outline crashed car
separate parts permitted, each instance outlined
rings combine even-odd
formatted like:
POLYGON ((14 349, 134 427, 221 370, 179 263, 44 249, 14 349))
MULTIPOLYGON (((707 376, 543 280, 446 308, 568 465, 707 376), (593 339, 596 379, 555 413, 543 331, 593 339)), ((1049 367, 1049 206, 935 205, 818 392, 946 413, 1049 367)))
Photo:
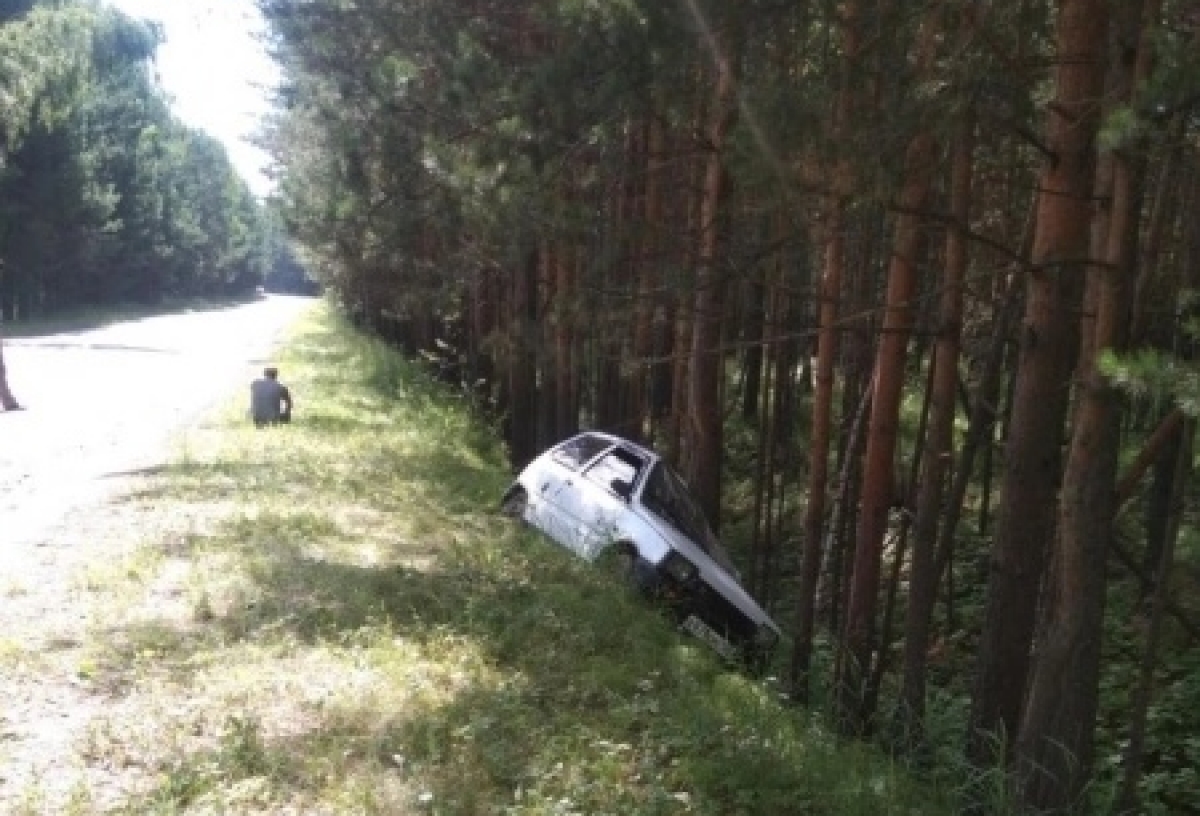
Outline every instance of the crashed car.
POLYGON ((730 660, 745 660, 761 665, 780 637, 779 627, 741 585, 736 571, 682 478, 659 455, 631 441, 603 432, 587 431, 548 449, 525 467, 503 496, 500 507, 505 514, 524 521, 588 561, 595 561, 605 552, 615 553, 625 573, 639 590, 666 603, 684 629, 730 660))

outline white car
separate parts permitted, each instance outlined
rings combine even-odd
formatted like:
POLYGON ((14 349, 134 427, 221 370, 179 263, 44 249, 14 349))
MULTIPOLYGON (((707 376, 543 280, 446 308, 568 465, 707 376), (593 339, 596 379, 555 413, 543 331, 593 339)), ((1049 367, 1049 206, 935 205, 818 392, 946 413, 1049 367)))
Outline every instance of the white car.
POLYGON ((763 661, 780 637, 780 628, 740 584, 737 573, 681 477, 657 454, 637 444, 610 434, 592 431, 579 434, 542 453, 522 471, 503 496, 500 507, 505 514, 523 520, 590 562, 611 546, 623 560, 628 575, 640 590, 666 602, 685 628, 727 658, 763 661))

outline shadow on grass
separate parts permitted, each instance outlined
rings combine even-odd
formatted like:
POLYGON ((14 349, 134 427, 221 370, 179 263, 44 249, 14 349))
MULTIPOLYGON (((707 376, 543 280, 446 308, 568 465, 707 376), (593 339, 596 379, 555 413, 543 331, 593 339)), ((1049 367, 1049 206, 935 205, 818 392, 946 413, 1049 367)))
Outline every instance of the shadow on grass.
MULTIPOLYGON (((263 509, 290 500, 310 501, 310 506, 367 504, 379 512, 425 513, 432 518, 487 512, 497 506, 507 477, 498 474, 482 455, 464 455, 460 449, 444 447, 411 448, 388 443, 382 435, 377 445, 348 454, 344 458, 315 462, 283 452, 265 451, 255 460, 222 459, 211 462, 184 462, 125 473, 105 474, 109 478, 128 476, 165 477, 124 493, 122 502, 145 501, 153 503, 174 500, 205 501, 226 499, 234 495, 238 502, 263 509), (314 482, 321 485, 316 495, 311 491, 314 482)), ((319 434, 339 434, 341 428, 362 431, 364 421, 328 416, 305 426, 319 434)), ((289 430, 267 429, 262 434, 288 434, 289 430)), ((303 437, 280 444, 306 445, 303 437)))
MULTIPOLYGON (((131 470, 113 471, 101 474, 101 478, 148 477, 172 476, 185 479, 200 480, 216 477, 227 477, 242 476, 256 472, 265 472, 273 466, 268 462, 239 462, 223 461, 214 463, 204 463, 188 462, 152 465, 131 470)), ((150 493, 133 495, 155 495, 150 493)))
POLYGON ((371 420, 364 418, 366 411, 359 415, 322 413, 306 414, 295 419, 289 428, 275 428, 276 431, 287 432, 295 428, 309 430, 317 433, 338 435, 361 431, 368 427, 386 427, 389 423, 386 418, 378 418, 371 420))
MULTIPOLYGON (((627 648, 604 594, 591 587, 571 587, 586 600, 590 592, 600 618, 612 623, 598 631, 572 624, 579 607, 563 605, 564 587, 502 577, 465 566, 422 572, 395 567, 375 569, 308 559, 276 550, 276 555, 253 569, 257 600, 214 622, 222 642, 257 639, 265 631, 273 638, 286 635, 308 645, 341 645, 365 629, 383 643, 401 639, 434 651, 445 638, 470 640, 502 672, 523 678, 520 686, 467 686, 443 707, 417 714, 381 711, 346 714, 364 733, 374 731, 369 755, 358 760, 386 764, 396 754, 426 769, 437 784, 434 798, 455 813, 483 813, 543 772, 536 766, 557 761, 544 755, 547 742, 556 739, 626 742, 640 738, 641 725, 630 722, 628 728, 611 727, 613 703, 639 693, 628 679, 627 648), (598 663, 621 660, 621 670, 596 671, 598 663)), ((133 659, 149 647, 163 650, 172 648, 157 630, 111 633, 127 645, 120 659, 133 659)), ((174 640, 172 665, 184 671, 193 664, 188 651, 201 644, 182 636, 174 640)), ((315 734, 270 745, 271 752, 286 757, 312 748, 315 734)))
POLYGON ((142 503, 159 504, 163 502, 183 500, 201 502, 226 499, 233 495, 240 500, 259 491, 279 493, 277 466, 270 462, 245 462, 222 461, 213 463, 177 463, 158 465, 127 471, 118 471, 102 474, 101 479, 120 479, 128 477, 151 480, 122 491, 112 502, 127 505, 142 503))
MULTIPOLYGON (((290 779, 298 777, 296 755, 348 732, 361 754, 351 762, 383 767, 399 756, 429 785, 441 814, 498 813, 518 796, 549 803, 570 798, 576 813, 847 813, 821 781, 821 765, 810 748, 807 769, 788 745, 803 729, 755 683, 716 664, 706 653, 597 569, 574 560, 547 543, 503 532, 508 551, 452 552, 431 570, 363 566, 305 557, 302 542, 279 542, 277 522, 267 519, 259 531, 247 519, 218 537, 234 534, 260 553, 250 570, 255 599, 212 621, 209 635, 181 634, 172 641, 160 628, 110 634, 129 644, 127 660, 149 649, 169 658, 173 678, 182 682, 199 662, 189 653, 212 645, 277 638, 284 642, 339 648, 352 644, 420 643, 422 653, 436 654, 448 642, 471 642, 485 664, 512 681, 468 683, 440 706, 399 711, 356 709, 333 712, 314 732, 264 744, 290 779), (681 806, 683 793, 695 809, 681 806)), ((199 767, 221 763, 212 755, 188 759, 199 767)))

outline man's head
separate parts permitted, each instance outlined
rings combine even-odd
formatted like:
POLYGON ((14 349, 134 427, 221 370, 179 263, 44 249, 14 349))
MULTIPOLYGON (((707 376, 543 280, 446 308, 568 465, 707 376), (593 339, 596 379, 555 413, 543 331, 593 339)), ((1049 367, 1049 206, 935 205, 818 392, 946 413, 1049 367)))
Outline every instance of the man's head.
POLYGON ((274 367, 266 367, 264 370, 264 376, 271 379, 276 379, 278 375, 278 369, 274 367))

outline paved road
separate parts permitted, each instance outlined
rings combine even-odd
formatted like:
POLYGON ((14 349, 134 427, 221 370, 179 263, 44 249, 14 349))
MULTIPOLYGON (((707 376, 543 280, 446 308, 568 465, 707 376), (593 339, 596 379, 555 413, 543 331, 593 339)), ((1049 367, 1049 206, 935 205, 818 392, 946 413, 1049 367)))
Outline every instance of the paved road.
POLYGON ((282 332, 313 304, 311 299, 273 296, 245 305, 135 320, 98 329, 5 341, 4 352, 11 387, 26 410, 0 414, 0 564, 17 553, 15 544, 35 539, 70 509, 103 493, 103 476, 162 463, 168 453, 170 436, 209 406, 247 384, 271 354, 282 332))

